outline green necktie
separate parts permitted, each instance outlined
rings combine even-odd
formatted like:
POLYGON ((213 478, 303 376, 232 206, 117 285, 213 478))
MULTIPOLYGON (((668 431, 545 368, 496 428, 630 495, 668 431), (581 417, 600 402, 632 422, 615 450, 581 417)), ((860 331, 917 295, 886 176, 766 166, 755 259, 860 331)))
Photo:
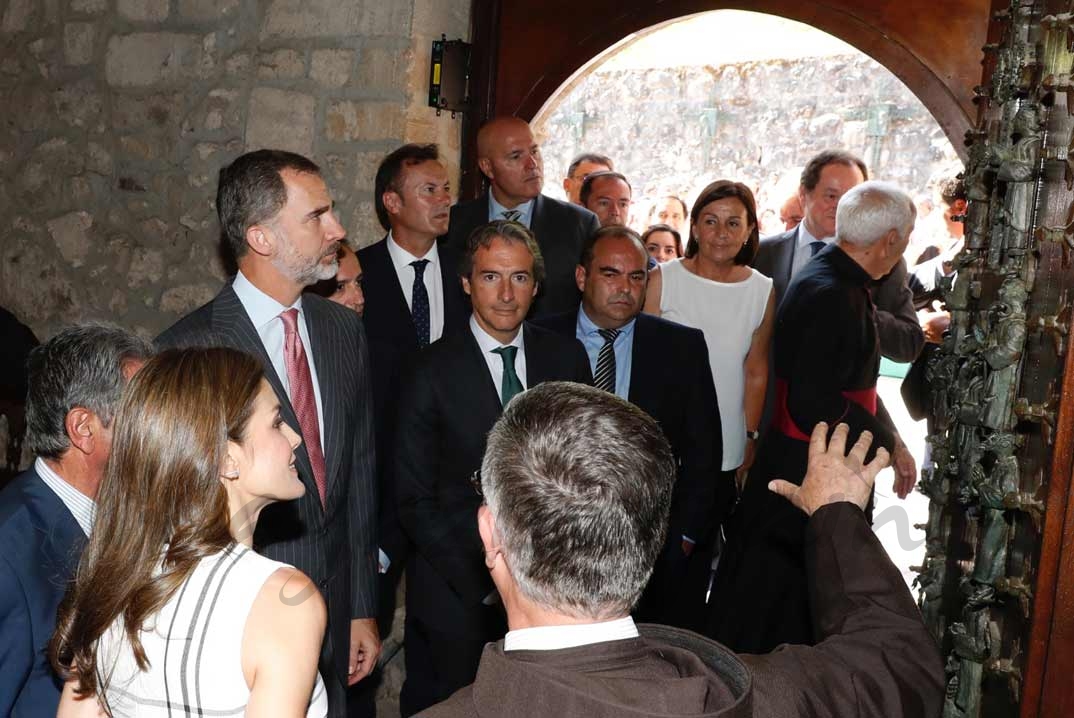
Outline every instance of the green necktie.
POLYGON ((505 346, 493 350, 493 352, 499 354, 503 362, 503 372, 501 388, 501 403, 505 407, 513 397, 523 391, 524 389, 515 371, 515 359, 517 352, 517 346, 505 346))

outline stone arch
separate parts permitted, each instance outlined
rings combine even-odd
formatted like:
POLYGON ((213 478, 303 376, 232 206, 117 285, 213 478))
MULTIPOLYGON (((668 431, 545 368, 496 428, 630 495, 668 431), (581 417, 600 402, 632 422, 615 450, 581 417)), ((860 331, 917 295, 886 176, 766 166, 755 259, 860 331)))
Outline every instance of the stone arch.
POLYGON ((987 39, 989 0, 956 0, 946 3, 942 19, 930 3, 906 0, 829 0, 804 4, 798 0, 755 0, 749 3, 720 0, 672 0, 658 4, 642 0, 592 0, 587 3, 547 2, 540 19, 513 4, 500 4, 495 21, 498 38, 493 85, 493 114, 512 114, 531 119, 552 96, 595 59, 631 35, 651 32, 670 22, 692 14, 721 9, 747 10, 774 15, 808 24, 856 47, 894 73, 928 108, 954 146, 963 155, 963 134, 972 127, 975 112, 972 100, 972 88, 981 78, 980 49, 987 39))

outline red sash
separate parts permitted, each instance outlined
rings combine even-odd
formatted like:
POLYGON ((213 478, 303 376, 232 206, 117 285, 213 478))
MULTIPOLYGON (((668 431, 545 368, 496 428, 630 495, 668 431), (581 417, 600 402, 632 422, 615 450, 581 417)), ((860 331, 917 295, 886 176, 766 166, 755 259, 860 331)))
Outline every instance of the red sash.
MULTIPOLYGON (((808 442, 810 437, 797 426, 790 415, 787 402, 788 394, 788 385, 784 379, 776 378, 776 398, 775 415, 773 421, 773 427, 790 438, 808 442)), ((857 390, 840 392, 845 398, 859 405, 875 417, 877 406, 877 394, 875 384, 873 387, 857 390)), ((846 414, 845 410, 843 414, 833 424, 841 422, 846 414)))

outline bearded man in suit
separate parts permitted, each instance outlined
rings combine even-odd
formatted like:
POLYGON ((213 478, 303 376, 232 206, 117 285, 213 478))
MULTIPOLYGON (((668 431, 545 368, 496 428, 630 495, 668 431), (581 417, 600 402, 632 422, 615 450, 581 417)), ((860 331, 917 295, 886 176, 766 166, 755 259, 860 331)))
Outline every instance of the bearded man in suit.
POLYGON ((584 242, 601 226, 595 214, 582 207, 541 195, 544 180, 542 154, 527 122, 516 117, 500 117, 489 121, 479 131, 477 141, 478 166, 490 183, 489 191, 477 199, 459 203, 452 208, 448 238, 449 245, 460 251, 475 228, 492 220, 502 219, 521 223, 533 233, 544 259, 545 277, 539 296, 532 302, 531 318, 570 310, 577 306, 580 296, 574 281, 574 270, 584 242))
POLYGON ((475 516, 480 501, 470 482, 480 465, 487 433, 512 397, 547 380, 592 381, 586 352, 575 339, 561 336, 523 321, 544 277, 541 253, 530 231, 518 223, 497 220, 475 230, 467 242, 459 272, 473 309, 467 330, 443 338, 418 355, 412 371, 402 381, 395 457, 399 518, 415 549, 407 567, 405 646, 406 678, 400 698, 402 715, 411 715, 442 700, 473 680, 484 644, 502 637, 505 630, 503 611, 483 563, 475 516))
POLYGON ((381 648, 376 623, 376 489, 374 463, 373 407, 367 346, 360 318, 355 312, 320 296, 302 293, 305 287, 336 276, 338 249, 346 234, 334 213, 332 199, 317 165, 303 156, 279 150, 259 150, 242 155, 220 172, 216 203, 223 235, 238 265, 238 273, 213 300, 180 320, 156 339, 160 346, 229 346, 259 358, 279 400, 282 418, 304 438, 296 453, 296 467, 307 489, 302 498, 269 506, 262 512, 254 537, 255 548, 263 555, 298 567, 318 584, 326 602, 329 618, 319 667, 328 692, 330 717, 346 715, 346 688, 370 674, 381 648))

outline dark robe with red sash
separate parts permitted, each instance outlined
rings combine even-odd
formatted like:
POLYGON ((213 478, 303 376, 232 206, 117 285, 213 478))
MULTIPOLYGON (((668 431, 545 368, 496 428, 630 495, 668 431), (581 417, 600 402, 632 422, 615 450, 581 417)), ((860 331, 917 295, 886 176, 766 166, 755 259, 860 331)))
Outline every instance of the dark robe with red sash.
POLYGON ((738 652, 764 653, 783 643, 813 644, 816 640, 809 604, 802 539, 806 516, 788 501, 766 489, 769 481, 777 477, 800 485, 806 472, 809 436, 817 422, 826 421, 832 429, 840 422, 850 425, 849 447, 864 430, 872 431, 874 444, 893 451, 894 429, 885 411, 879 410, 876 391, 880 354, 874 307, 869 294, 869 275, 834 242, 822 251, 796 275, 778 309, 774 338, 774 357, 776 402, 772 425, 761 447, 739 504, 727 526, 728 541, 720 561, 709 604, 708 634, 738 652))

